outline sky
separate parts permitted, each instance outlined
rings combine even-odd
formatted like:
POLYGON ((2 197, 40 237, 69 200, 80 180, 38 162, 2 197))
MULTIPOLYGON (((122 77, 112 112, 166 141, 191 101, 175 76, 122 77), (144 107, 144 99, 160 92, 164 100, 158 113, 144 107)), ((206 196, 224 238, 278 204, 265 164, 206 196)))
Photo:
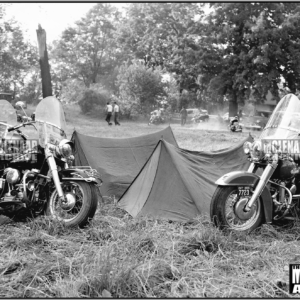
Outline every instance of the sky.
MULTIPOLYGON (((96 3, 86 3, 83 2, 79 3, 11 3, 7 6, 5 4, 5 19, 14 17, 22 26, 23 31, 26 32, 25 37, 30 40, 32 44, 37 45, 37 38, 36 31, 38 28, 38 24, 41 24, 42 28, 45 29, 47 36, 47 43, 50 43, 54 40, 59 38, 61 33, 69 26, 74 24, 74 22, 82 18, 96 3)), ((121 6, 125 4, 115 3, 114 5, 121 6)))

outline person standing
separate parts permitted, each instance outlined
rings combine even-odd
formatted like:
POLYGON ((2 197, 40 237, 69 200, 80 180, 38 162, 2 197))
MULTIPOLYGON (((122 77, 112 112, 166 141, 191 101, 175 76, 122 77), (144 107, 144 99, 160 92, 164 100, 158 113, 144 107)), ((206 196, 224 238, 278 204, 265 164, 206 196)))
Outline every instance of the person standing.
POLYGON ((183 108, 182 106, 181 112, 180 110, 181 120, 181 126, 184 126, 186 122, 187 115, 187 111, 184 106, 183 108))
POLYGON ((113 108, 111 104, 109 103, 111 102, 107 102, 106 111, 106 119, 105 119, 108 123, 108 125, 112 125, 112 123, 110 121, 112 114, 113 108))
POLYGON ((238 115, 238 116, 240 120, 243 116, 242 108, 241 110, 240 108, 238 115))
POLYGON ((118 123, 119 113, 119 105, 118 107, 117 102, 114 102, 114 119, 115 125, 120 125, 119 121, 118 123))

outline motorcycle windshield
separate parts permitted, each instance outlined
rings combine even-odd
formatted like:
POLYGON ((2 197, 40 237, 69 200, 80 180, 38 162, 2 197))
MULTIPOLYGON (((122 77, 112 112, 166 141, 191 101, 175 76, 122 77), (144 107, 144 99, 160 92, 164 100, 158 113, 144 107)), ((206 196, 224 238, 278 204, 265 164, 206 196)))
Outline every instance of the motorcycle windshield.
POLYGON ((299 139, 300 127, 300 100, 296 96, 292 94, 288 94, 280 100, 272 114, 262 133, 261 134, 259 139, 299 139))
POLYGON ((0 100, 0 123, 5 123, 13 126, 18 124, 17 120, 17 116, 16 111, 12 105, 11 103, 10 103, 6 100, 0 100))
POLYGON ((66 124, 65 117, 62 105, 60 101, 52 96, 50 96, 45 98, 40 102, 36 108, 35 115, 35 119, 37 123, 38 127, 39 135, 39 141, 41 146, 44 147, 46 143, 50 143, 56 145, 58 145, 60 141, 66 137, 65 131, 66 129, 66 124))

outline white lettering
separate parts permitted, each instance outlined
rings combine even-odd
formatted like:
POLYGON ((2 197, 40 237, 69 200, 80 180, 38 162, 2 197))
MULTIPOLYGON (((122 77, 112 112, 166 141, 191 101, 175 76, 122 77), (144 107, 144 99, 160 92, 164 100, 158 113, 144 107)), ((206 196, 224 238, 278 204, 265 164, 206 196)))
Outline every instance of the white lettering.
POLYGON ((277 142, 278 141, 274 140, 272 142, 272 151, 273 153, 277 153, 277 142))
POLYGON ((288 140, 288 151, 287 152, 291 154, 291 153, 295 153, 293 152, 294 148, 294 141, 292 140, 288 140))
POLYGON ((283 140, 282 143, 282 151, 283 153, 287 153, 288 150, 287 145, 287 140, 283 140))
POLYGON ((299 284, 295 284, 297 285, 294 285, 293 290, 292 294, 293 292, 293 294, 300 293, 300 285, 299 284))
POLYGON ((292 269, 292 283, 296 283, 299 284, 300 282, 300 269, 292 269))
POLYGON ((271 144, 267 142, 263 142, 263 149, 264 153, 271 153, 271 144))

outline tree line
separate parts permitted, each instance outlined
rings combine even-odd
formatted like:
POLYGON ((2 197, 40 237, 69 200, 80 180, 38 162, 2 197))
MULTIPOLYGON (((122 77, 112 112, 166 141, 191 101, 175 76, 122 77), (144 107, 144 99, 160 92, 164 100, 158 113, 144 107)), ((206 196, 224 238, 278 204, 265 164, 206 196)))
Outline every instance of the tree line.
MULTIPOLYGON (((230 115, 236 114, 239 103, 250 102, 263 102, 268 92, 272 93, 275 98, 279 98, 279 84, 296 94, 299 90, 300 58, 299 40, 300 30, 300 6, 296 3, 241 3, 130 3, 121 10, 108 3, 98 3, 84 16, 73 25, 63 31, 60 38, 48 47, 54 93, 66 101, 78 101, 82 109, 86 113, 102 106, 109 99, 117 99, 122 102, 124 112, 129 116, 151 109, 159 103, 168 103, 168 107, 173 110, 186 106, 202 106, 208 103, 216 103, 221 106, 228 100, 230 115)), ((21 28, 11 20, 1 27, 0 42, 1 63, 0 84, 2 90, 13 90, 16 96, 29 101, 37 99, 41 93, 37 50, 25 40, 21 28)))

